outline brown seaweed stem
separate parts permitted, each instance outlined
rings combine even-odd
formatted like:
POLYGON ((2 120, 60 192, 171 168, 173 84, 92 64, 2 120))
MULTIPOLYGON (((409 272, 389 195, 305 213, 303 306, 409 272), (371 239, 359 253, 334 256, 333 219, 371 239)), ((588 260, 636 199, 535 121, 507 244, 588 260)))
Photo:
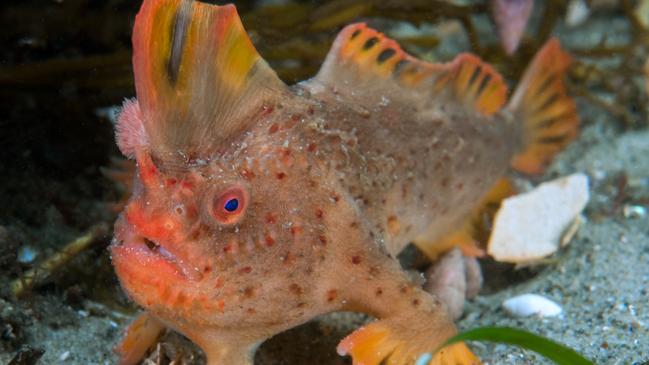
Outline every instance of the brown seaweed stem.
POLYGON ((11 282, 10 286, 12 294, 15 298, 19 298, 23 296, 27 289, 37 286, 61 268, 80 253, 88 248, 99 238, 106 235, 108 231, 108 225, 105 223, 101 223, 92 227, 84 234, 68 243, 59 251, 44 260, 37 266, 27 271, 20 277, 11 282))
POLYGON ((629 112, 624 108, 608 102, 594 95, 590 92, 584 87, 580 86, 575 86, 570 89, 575 95, 580 97, 595 106, 600 108, 614 116, 620 118, 623 122, 625 126, 629 126, 633 125, 633 118, 629 112))
POLYGON ((576 56, 590 58, 597 58, 610 57, 613 55, 626 53, 628 50, 628 45, 622 46, 604 46, 596 47, 588 49, 571 49, 571 53, 576 56))
POLYGON ((562 18, 566 11, 568 1, 564 0, 548 0, 548 1, 543 11, 539 29, 537 33, 536 40, 538 48, 545 43, 552 33, 558 20, 562 18))

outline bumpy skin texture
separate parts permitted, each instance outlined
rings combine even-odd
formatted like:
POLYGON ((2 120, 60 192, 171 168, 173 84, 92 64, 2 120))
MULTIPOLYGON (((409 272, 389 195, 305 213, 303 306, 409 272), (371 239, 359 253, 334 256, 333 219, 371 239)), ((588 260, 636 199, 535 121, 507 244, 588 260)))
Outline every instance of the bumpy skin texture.
POLYGON ((343 103, 304 92, 300 85, 295 96, 276 105, 267 105, 257 124, 206 165, 188 167, 175 174, 156 169, 144 178, 142 162, 134 193, 124 213, 116 225, 116 244, 112 247, 113 261, 119 276, 132 298, 170 326, 187 335, 208 351, 215 341, 220 346, 230 342, 254 344, 278 332, 304 322, 319 314, 337 310, 361 310, 384 318, 402 303, 402 311, 419 310, 413 303, 431 301, 431 297, 410 285, 393 256, 430 223, 451 213, 454 220, 461 216, 458 206, 468 210, 481 193, 475 186, 488 187, 490 180, 498 176, 498 169, 489 177, 482 172, 472 187, 461 188, 466 176, 447 173, 457 165, 471 166, 461 154, 438 154, 451 146, 458 148, 456 138, 437 150, 431 147, 435 137, 454 133, 439 126, 420 130, 422 137, 400 135, 394 131, 402 121, 385 119, 395 108, 381 107, 357 123, 348 119, 361 116, 343 103), (240 186, 247 192, 249 201, 244 215, 239 222, 229 226, 219 225, 210 213, 217 195, 234 186, 240 186), (462 191, 466 194, 454 201, 444 198, 452 191, 462 191), (435 174, 435 163, 444 159, 447 166, 435 174), (398 142, 409 145, 405 151, 398 142))
MULTIPOLYGON (((382 319, 342 341, 338 352, 352 354, 355 360, 374 364, 392 353, 396 363, 410 363, 421 353, 433 350, 456 331, 440 302, 409 281, 394 257, 421 233, 433 241, 458 225, 507 168, 510 160, 522 146, 522 126, 514 122, 515 108, 497 112, 504 102, 505 87, 499 75, 471 55, 464 55, 447 65, 425 64, 403 53, 394 42, 361 24, 346 27, 340 34, 318 76, 288 89, 256 54, 231 6, 218 7, 182 0, 147 0, 136 20, 134 37, 137 101, 126 102, 117 131, 119 148, 138 163, 133 194, 116 224, 111 253, 115 269, 126 292, 158 321, 188 336, 206 352, 209 364, 251 364, 255 347, 266 338, 324 313, 340 310, 362 311, 382 319)), ((464 346, 435 357, 432 363, 467 364, 478 362, 464 346)))

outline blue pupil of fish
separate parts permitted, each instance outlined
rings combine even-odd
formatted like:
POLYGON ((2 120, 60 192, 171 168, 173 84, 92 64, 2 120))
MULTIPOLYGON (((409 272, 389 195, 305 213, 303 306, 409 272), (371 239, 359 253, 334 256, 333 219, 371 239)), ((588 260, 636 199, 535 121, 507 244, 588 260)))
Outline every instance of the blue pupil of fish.
POLYGON ((234 198, 229 200, 225 203, 224 208, 227 212, 232 212, 236 211, 239 205, 238 199, 234 198))

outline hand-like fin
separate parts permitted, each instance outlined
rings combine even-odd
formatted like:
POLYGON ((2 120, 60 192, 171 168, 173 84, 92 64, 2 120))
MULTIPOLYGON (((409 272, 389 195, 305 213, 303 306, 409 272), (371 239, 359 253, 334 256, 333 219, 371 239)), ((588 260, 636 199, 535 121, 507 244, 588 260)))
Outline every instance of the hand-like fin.
POLYGON ((150 149, 157 161, 172 164, 196 158, 207 158, 229 138, 246 127, 261 110, 264 103, 269 103, 281 96, 286 87, 277 77, 275 73, 259 55, 246 34, 234 6, 216 6, 189 0, 145 0, 135 22, 133 38, 133 58, 137 96, 150 149))

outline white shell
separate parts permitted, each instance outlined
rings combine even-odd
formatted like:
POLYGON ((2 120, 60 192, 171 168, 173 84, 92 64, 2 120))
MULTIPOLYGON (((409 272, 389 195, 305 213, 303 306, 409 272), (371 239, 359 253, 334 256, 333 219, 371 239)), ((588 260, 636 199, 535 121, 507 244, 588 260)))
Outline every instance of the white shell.
POLYGON ((569 176, 541 184, 533 190, 504 200, 495 218, 493 229, 488 245, 488 253, 497 261, 513 263, 527 263, 539 260, 553 253, 559 248, 562 237, 585 206, 589 199, 588 178, 585 174, 574 174, 569 176))
POLYGON ((534 315, 541 317, 550 317, 559 315, 562 311, 562 308, 554 302, 542 296, 535 294, 524 294, 505 300, 502 305, 503 307, 510 315, 517 317, 528 317, 534 315))

